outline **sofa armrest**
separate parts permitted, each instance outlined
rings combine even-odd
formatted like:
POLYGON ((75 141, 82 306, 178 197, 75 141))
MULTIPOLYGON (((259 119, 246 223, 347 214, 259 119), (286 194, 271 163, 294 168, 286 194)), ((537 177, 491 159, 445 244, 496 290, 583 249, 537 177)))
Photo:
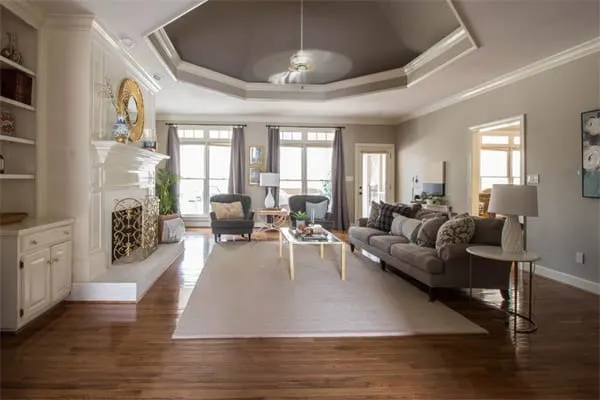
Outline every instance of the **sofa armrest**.
POLYGON ((210 212, 210 217, 211 221, 215 221, 217 220, 216 213, 213 211, 210 212))
POLYGON ((368 218, 364 217, 360 217, 362 218, 357 218, 357 225, 360 227, 365 227, 367 226, 368 218))
POLYGON ((332 221, 333 219, 333 214, 330 212, 326 212, 324 220, 328 221, 332 221))
POLYGON ((255 219, 254 218, 255 213, 254 211, 250 211, 246 219, 251 220, 255 219))
POLYGON ((455 244, 440 248, 437 251, 438 256, 445 262, 460 259, 467 259, 469 254, 466 251, 467 248, 473 246, 472 242, 467 244, 463 243, 458 243, 460 244, 455 244))

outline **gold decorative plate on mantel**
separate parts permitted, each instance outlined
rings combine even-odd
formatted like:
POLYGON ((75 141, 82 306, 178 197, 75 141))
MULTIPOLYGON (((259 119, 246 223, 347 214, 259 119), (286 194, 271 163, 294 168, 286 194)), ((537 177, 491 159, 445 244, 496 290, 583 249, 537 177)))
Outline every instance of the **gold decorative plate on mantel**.
POLYGON ((130 141, 137 142, 142 138, 144 125, 144 106, 142 93, 140 87, 136 81, 128 78, 124 78, 121 83, 118 95, 118 112, 124 115, 130 131, 129 137, 130 141))

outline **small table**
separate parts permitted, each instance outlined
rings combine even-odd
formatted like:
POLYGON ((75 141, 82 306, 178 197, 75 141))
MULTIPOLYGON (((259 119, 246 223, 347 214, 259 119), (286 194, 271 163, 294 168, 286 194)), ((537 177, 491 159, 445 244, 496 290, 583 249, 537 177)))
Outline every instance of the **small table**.
POLYGON ((283 257, 283 243, 284 239, 289 243, 290 263, 290 280, 294 280, 294 245, 320 245, 320 256, 322 260, 324 257, 324 246, 341 245, 341 267, 340 276, 341 280, 345 280, 346 271, 346 246, 344 242, 328 231, 323 230, 323 232, 326 236, 326 238, 322 240, 303 240, 300 238, 296 237, 291 228, 287 227, 279 229, 280 235, 279 258, 283 257))
POLYGON ((261 232, 274 231, 278 231, 281 227, 285 225, 288 219, 289 211, 284 209, 260 209, 255 211, 255 216, 257 217, 259 226, 257 226, 257 231, 261 232))
POLYGON ((532 319, 532 288, 534 263, 541 258, 535 253, 526 251, 519 253, 514 253, 504 252, 500 246, 470 246, 466 250, 469 254, 469 298, 472 299, 472 257, 475 256, 488 259, 500 261, 511 261, 514 273, 514 293, 513 297, 514 301, 513 311, 508 313, 513 315, 513 328, 514 334, 519 333, 531 333, 537 331, 537 326, 532 319), (529 292, 528 315, 526 316, 518 313, 518 287, 519 269, 517 263, 529 263, 529 292), (521 318, 527 321, 531 324, 531 328, 520 330, 517 329, 517 317, 521 318))

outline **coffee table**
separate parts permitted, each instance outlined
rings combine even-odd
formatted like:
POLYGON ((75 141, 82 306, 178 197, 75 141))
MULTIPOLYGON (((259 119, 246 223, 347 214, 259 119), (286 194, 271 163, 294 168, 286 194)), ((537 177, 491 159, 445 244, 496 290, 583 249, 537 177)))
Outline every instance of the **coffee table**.
POLYGON ((341 246, 341 267, 340 276, 341 280, 345 280, 346 248, 345 242, 344 242, 328 231, 324 230, 323 231, 327 238, 320 240, 303 240, 295 236, 291 228, 287 227, 282 227, 279 231, 280 233, 279 242, 280 240, 279 253, 280 258, 283 257, 283 247, 284 239, 288 242, 289 246, 290 262, 290 280, 294 280, 294 246, 309 246, 320 245, 320 256, 322 260, 324 256, 324 246, 341 246))

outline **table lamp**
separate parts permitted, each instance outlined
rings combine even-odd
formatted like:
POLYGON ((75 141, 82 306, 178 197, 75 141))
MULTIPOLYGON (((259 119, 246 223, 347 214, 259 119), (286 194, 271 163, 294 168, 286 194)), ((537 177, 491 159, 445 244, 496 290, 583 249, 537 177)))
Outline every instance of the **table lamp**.
POLYGON ((272 193, 272 187, 279 187, 280 181, 280 177, 278 173, 261 173, 259 179, 259 183, 261 187, 267 187, 268 192, 265 201, 265 208, 269 209, 273 209, 275 206, 275 200, 272 193))
POLYGON ((531 186, 504 184, 494 184, 492 188, 488 211, 501 214, 506 216, 502 232, 501 241, 502 251, 509 253, 521 253, 524 251, 523 246, 523 236, 519 216, 527 216, 538 217, 537 186, 531 186))

